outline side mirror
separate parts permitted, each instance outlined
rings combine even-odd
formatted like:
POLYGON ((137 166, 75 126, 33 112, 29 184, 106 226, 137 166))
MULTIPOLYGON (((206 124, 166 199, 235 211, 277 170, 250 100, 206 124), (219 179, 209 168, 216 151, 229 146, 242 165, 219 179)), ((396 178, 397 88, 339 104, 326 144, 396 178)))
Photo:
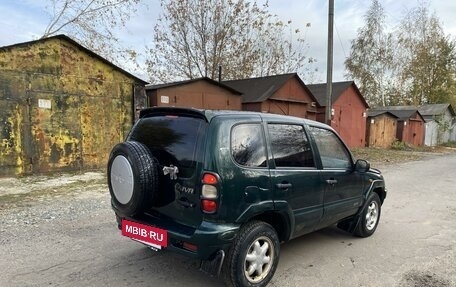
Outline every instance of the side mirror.
POLYGON ((362 159, 358 159, 355 164, 355 170, 363 173, 369 171, 370 167, 370 163, 367 161, 362 159))

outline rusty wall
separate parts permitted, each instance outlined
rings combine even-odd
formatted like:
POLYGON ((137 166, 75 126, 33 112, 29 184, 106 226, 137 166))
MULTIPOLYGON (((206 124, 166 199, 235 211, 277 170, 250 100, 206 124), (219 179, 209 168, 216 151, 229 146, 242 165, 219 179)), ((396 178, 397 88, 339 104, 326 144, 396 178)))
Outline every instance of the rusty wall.
POLYGON ((404 136, 404 141, 414 146, 422 146, 424 142, 424 125, 423 121, 419 120, 411 119, 408 122, 407 133, 405 138, 404 136))
MULTIPOLYGON (((296 77, 294 77, 287 81, 283 86, 279 88, 269 100, 278 100, 282 101, 287 102, 287 106, 286 113, 282 113, 285 111, 284 104, 276 105, 276 107, 273 107, 273 103, 270 104, 271 113, 278 113, 290 115, 304 118, 308 118, 307 116, 308 112, 314 113, 317 111, 315 106, 312 105, 313 100, 311 95, 307 91, 296 77)), ((316 116, 312 115, 312 119, 316 116)))
POLYGON ((306 118, 307 114, 307 110, 309 105, 305 103, 297 102, 281 101, 269 99, 262 103, 262 110, 270 113, 277 114, 294 116, 304 118, 306 118))
POLYGON ((266 110, 266 111, 270 113, 284 115, 288 115, 289 113, 289 103, 284 101, 278 101, 270 100, 266 100, 264 103, 263 107, 267 107, 266 110))
POLYGON ((402 120, 398 120, 397 122, 396 139, 402 142, 406 142, 404 140, 404 136, 407 131, 406 127, 406 123, 407 121, 402 120))
POLYGON ((22 158, 20 152, 22 149, 22 136, 21 131, 23 119, 23 108, 24 104, 19 99, 15 99, 12 95, 23 92, 24 88, 18 85, 12 86, 7 84, 11 82, 18 83, 21 79, 16 78, 14 74, 5 72, 0 72, 0 155, 0 165, 6 174, 6 170, 10 174, 14 174, 22 164, 22 158))
MULTIPOLYGON (((242 110, 245 111, 265 112, 267 112, 267 110, 263 109, 263 108, 263 103, 243 103, 242 106, 242 110)), ((264 108, 266 108, 265 106, 264 108)))
POLYGON ((289 108, 289 115, 304 118, 309 118, 308 115, 309 104, 296 103, 290 102, 289 104, 288 102, 289 108))
POLYGON ((295 76, 289 80, 282 86, 278 89, 270 99, 287 100, 293 102, 301 102, 310 104, 313 100, 311 95, 310 95, 295 76))
POLYGON ((365 147, 366 132, 367 108, 354 88, 351 86, 344 91, 342 93, 333 104, 332 107, 334 114, 331 121, 331 125, 339 134, 344 141, 350 148, 359 147, 365 147))
POLYGON ((188 84, 168 87, 160 89, 156 92, 152 91, 148 91, 150 104, 158 106, 166 106, 183 107, 205 109, 238 110, 241 110, 242 105, 241 102, 241 96, 233 93, 228 90, 203 80, 202 80, 188 84))
POLYGON ((105 166, 112 146, 124 139, 133 121, 133 109, 132 100, 134 85, 134 80, 107 64, 81 50, 76 46, 60 39, 54 39, 42 42, 36 42, 32 45, 16 47, 6 50, 0 50, 0 114, 0 175, 20 174, 100 168, 105 166))
POLYGON ((318 107, 317 110, 316 117, 316 121, 327 124, 326 111, 326 107, 324 106, 322 107, 318 107))

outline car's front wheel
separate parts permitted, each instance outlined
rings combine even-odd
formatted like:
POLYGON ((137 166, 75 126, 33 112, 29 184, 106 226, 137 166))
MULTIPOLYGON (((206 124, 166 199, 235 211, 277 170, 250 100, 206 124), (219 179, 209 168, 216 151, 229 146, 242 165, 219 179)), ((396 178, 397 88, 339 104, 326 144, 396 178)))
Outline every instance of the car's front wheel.
POLYGON ((252 221, 242 227, 229 252, 224 265, 224 278, 227 286, 266 286, 274 274, 279 260, 280 249, 280 245, 277 233, 273 227, 265 222, 257 221, 252 221))
POLYGON ((367 203, 364 209, 361 214, 361 218, 355 231, 355 235, 362 237, 367 237, 372 235, 375 231, 378 225, 380 219, 381 211, 381 202, 379 197, 377 193, 372 192, 367 199, 367 203))

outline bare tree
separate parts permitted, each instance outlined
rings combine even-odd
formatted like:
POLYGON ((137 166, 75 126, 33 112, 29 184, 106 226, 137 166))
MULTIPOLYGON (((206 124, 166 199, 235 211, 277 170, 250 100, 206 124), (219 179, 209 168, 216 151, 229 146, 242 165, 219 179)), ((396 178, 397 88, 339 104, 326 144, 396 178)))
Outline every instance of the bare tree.
MULTIPOLYGON (((258 27, 258 32, 256 40, 258 52, 258 60, 253 72, 253 76, 263 76, 293 72, 299 72, 306 75, 306 78, 313 78, 313 74, 316 70, 312 70, 315 59, 306 55, 306 52, 310 47, 300 35, 300 29, 293 29, 291 20, 285 24, 281 21, 275 21, 274 17, 271 21, 267 22, 266 25, 258 27)), ((305 29, 310 28, 310 24, 307 24, 305 29)))
POLYGON ((161 0, 161 6, 163 10, 155 27, 154 44, 149 48, 148 70, 152 82, 163 82, 181 79, 189 79, 205 76, 215 79, 218 77, 218 67, 222 66, 224 79, 236 79, 282 72, 290 72, 302 67, 307 59, 303 50, 294 50, 295 46, 302 48, 298 30, 293 34, 298 36, 296 40, 286 39, 284 32, 290 23, 284 24, 273 15, 269 13, 267 3, 263 6, 259 6, 256 2, 250 3, 243 0, 185 0, 179 1, 161 0))
POLYGON ((85 46, 112 61, 115 61, 120 57, 124 59, 132 59, 136 57, 136 52, 130 49, 123 48, 113 33, 113 29, 124 26, 126 22, 136 10, 136 6, 140 0, 49 0, 48 11, 49 9, 50 20, 42 36, 44 38, 57 34, 64 33, 80 42, 85 46))

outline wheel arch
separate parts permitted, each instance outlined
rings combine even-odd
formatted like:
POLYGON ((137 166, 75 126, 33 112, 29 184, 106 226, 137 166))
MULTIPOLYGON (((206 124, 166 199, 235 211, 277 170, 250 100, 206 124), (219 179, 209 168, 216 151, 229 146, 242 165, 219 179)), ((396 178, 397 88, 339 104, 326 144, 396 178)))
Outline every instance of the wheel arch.
POLYGON ((373 192, 377 193, 380 199, 382 205, 386 197, 387 193, 385 186, 385 182, 382 180, 374 180, 366 191, 364 195, 364 198, 367 199, 369 195, 373 192))
POLYGON ((377 187, 373 189, 373 192, 377 193, 380 199, 382 205, 386 197, 386 190, 382 187, 377 187))
POLYGON ((251 218, 250 221, 256 220, 265 222, 272 226, 276 231, 280 242, 284 242, 289 240, 291 233, 291 225, 289 221, 285 215, 281 213, 273 211, 268 211, 270 212, 265 212, 261 214, 259 214, 251 218))

